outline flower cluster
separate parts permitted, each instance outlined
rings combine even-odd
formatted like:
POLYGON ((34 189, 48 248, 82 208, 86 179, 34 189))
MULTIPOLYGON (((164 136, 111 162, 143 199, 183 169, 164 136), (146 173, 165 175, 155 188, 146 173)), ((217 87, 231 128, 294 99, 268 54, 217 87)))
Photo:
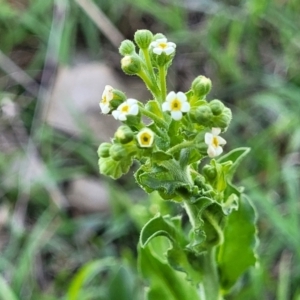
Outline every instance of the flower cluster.
POLYGON ((129 40, 122 41, 119 51, 122 56, 121 65, 123 70, 126 74, 138 76, 143 80, 154 98, 144 105, 140 100, 127 97, 120 91, 108 85, 105 88, 99 105, 103 114, 110 114, 117 120, 124 124, 118 129, 111 143, 105 143, 100 146, 98 152, 100 159, 100 172, 115 178, 127 172, 134 159, 142 162, 151 162, 153 158, 170 159, 178 160, 181 151, 189 149, 197 152, 198 163, 205 156, 212 158, 219 156, 223 151, 223 147, 227 142, 219 135, 226 130, 231 120, 231 111, 219 100, 206 101, 206 96, 210 91, 212 85, 210 80, 204 76, 199 76, 192 82, 190 90, 186 92, 178 91, 167 91, 166 76, 175 54, 176 44, 167 40, 162 34, 153 35, 149 30, 138 30, 135 35, 135 44, 129 40), (145 124, 143 116, 151 120, 150 124, 145 124), (136 51, 136 44, 141 50, 136 51))

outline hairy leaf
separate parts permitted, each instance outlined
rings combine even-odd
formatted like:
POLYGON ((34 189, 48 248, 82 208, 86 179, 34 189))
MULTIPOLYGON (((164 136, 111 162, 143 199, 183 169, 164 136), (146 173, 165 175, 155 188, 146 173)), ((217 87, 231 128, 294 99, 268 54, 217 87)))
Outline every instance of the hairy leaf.
POLYGON ((256 264, 256 255, 255 250, 257 241, 256 236, 256 229, 255 225, 256 217, 255 211, 249 200, 245 195, 241 195, 239 202, 239 209, 233 212, 228 216, 228 220, 224 230, 224 243, 220 246, 218 256, 218 262, 219 266, 221 283, 224 290, 230 289, 247 268, 256 264))

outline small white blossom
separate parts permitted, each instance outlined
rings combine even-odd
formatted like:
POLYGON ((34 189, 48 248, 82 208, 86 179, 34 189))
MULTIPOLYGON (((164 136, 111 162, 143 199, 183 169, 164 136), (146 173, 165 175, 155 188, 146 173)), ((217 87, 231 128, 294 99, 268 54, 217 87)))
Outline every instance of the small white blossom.
POLYGON ((147 148, 151 147, 153 143, 154 139, 154 135, 153 131, 148 128, 143 128, 137 135, 137 139, 140 147, 147 148))
POLYGON ((108 114, 110 112, 111 108, 109 103, 113 98, 113 88, 111 86, 107 85, 106 85, 102 95, 102 98, 99 104, 100 107, 103 114, 108 114))
POLYGON ((120 105, 119 106, 117 109, 112 112, 113 117, 117 120, 124 121, 128 120, 127 119, 127 115, 137 115, 139 111, 138 102, 136 99, 128 99, 120 105))
POLYGON ((211 133, 206 133, 205 136, 205 142, 208 146, 208 151, 207 149, 208 156, 212 158, 218 156, 223 152, 223 148, 220 146, 226 144, 226 140, 219 136, 220 132, 221 134, 221 129, 219 128, 212 128, 211 133))
POLYGON ((168 55, 172 54, 175 50, 176 46, 176 44, 172 42, 167 42, 167 39, 165 38, 160 38, 162 39, 158 39, 155 41, 151 42, 150 47, 153 47, 153 52, 158 55, 159 55, 163 52, 164 52, 168 55))
POLYGON ((188 112, 190 109, 190 105, 187 101, 187 99, 186 95, 182 92, 175 93, 174 90, 167 95, 166 100, 162 105, 162 110, 165 111, 170 111, 171 115, 174 120, 180 120, 182 117, 182 112, 188 112))

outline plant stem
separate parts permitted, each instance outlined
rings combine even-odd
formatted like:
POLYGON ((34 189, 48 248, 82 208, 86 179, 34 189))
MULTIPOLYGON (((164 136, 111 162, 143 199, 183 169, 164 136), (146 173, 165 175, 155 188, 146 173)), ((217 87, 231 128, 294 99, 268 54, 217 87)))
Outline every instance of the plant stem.
POLYGON ((184 148, 185 148, 189 147, 195 143, 194 141, 187 141, 183 142, 174 146, 167 151, 167 153, 172 154, 173 154, 184 148))
POLYGON ((167 91, 166 84, 166 67, 164 66, 159 66, 159 73, 160 83, 162 102, 165 101, 166 97, 166 89, 167 91))
POLYGON ((139 109, 143 115, 147 116, 148 117, 153 120, 156 124, 157 125, 166 129, 168 128, 168 124, 156 115, 155 114, 140 106, 139 109))
POLYGON ((148 75, 142 68, 137 74, 145 83, 147 87, 150 91, 153 94, 154 98, 159 99, 159 97, 160 93, 158 88, 155 82, 152 82, 151 77, 150 79, 148 75))
MULTIPOLYGON (((215 250, 215 247, 208 249, 204 256, 202 260, 203 262, 203 279, 199 286, 199 294, 202 300, 221 300, 223 299, 221 295, 219 283, 219 279, 217 269, 215 250)), ((184 206, 189 217, 189 219, 194 231, 196 228, 196 223, 198 215, 197 207, 188 200, 184 200, 184 206)))
POLYGON ((222 297, 220 291, 219 283, 219 279, 217 271, 216 258, 215 251, 215 247, 212 247, 214 248, 209 249, 205 255, 203 262, 204 262, 203 269, 204 276, 203 277, 203 284, 202 286, 204 290, 205 300, 222 300, 222 297))

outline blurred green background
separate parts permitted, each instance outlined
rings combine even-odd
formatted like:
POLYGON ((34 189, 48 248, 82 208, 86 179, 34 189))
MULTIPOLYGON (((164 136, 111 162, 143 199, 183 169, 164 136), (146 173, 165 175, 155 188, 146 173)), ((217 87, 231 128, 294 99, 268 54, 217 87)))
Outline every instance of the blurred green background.
POLYGON ((228 142, 225 151, 240 146, 250 146, 252 150, 235 178, 243 186, 255 205, 258 213, 259 247, 259 264, 247 272, 226 299, 253 299, 300 300, 300 202, 299 196, 300 134, 300 0, 226 0, 222 1, 200 0, 125 0, 121 1, 107 0, 0 0, 0 266, 0 300, 50 299, 143 299, 143 282, 139 279, 136 267, 136 248, 140 228, 157 210, 183 213, 175 204, 163 203, 156 195, 146 196, 134 183, 132 172, 116 182, 99 175, 96 150, 101 141, 108 140, 110 126, 98 108, 102 88, 112 77, 118 87, 124 87, 129 96, 134 97, 135 90, 149 98, 147 91, 140 92, 140 84, 132 78, 127 78, 120 72, 118 46, 122 38, 132 39, 136 29, 148 29, 155 33, 161 32, 177 45, 177 54, 169 73, 169 90, 187 91, 195 76, 204 75, 211 78, 214 87, 207 99, 220 98, 233 110, 233 121, 225 137, 228 142), (80 99, 92 99, 96 95, 96 99, 91 106, 85 106, 85 100, 74 106, 68 102, 66 111, 60 111, 60 104, 76 96, 80 99))

